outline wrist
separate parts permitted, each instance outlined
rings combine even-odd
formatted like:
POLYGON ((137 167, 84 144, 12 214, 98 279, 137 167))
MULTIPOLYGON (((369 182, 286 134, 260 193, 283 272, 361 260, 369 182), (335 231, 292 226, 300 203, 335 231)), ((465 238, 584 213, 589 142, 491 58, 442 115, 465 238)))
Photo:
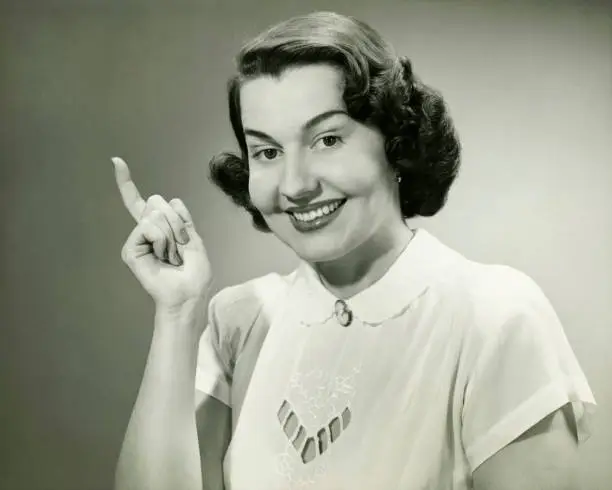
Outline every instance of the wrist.
POLYGON ((183 331, 187 331, 201 334, 206 324, 206 319, 207 302, 205 298, 193 299, 177 304, 171 305, 157 304, 155 310, 155 327, 164 329, 168 328, 183 331))

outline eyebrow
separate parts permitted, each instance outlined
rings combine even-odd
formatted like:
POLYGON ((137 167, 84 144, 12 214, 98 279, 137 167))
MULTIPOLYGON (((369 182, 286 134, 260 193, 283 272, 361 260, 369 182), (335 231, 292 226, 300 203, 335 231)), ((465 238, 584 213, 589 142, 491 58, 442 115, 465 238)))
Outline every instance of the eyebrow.
MULTIPOLYGON (((302 125, 301 130, 302 132, 306 132, 324 121, 336 115, 348 115, 345 110, 333 109, 321 113, 308 120, 302 125)), ((247 128, 245 128, 244 131, 245 136, 253 136, 278 146, 281 146, 276 140, 266 133, 261 131, 247 128)))

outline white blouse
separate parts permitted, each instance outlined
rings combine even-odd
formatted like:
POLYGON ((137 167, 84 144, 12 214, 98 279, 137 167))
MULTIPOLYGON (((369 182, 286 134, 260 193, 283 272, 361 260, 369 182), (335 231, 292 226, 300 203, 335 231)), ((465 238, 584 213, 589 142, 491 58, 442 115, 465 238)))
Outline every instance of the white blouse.
POLYGON ((289 275, 270 274, 218 292, 210 302, 208 327, 201 338, 195 387, 232 407, 233 435, 224 462, 225 490, 285 490, 310 488, 320 490, 448 490, 471 489, 472 473, 479 465, 553 411, 571 401, 581 442, 590 435, 589 420, 596 406, 593 394, 551 305, 539 287, 526 275, 508 266, 477 264, 447 247, 425 230, 421 228, 381 280, 341 304, 320 282, 315 271, 304 261, 289 275))

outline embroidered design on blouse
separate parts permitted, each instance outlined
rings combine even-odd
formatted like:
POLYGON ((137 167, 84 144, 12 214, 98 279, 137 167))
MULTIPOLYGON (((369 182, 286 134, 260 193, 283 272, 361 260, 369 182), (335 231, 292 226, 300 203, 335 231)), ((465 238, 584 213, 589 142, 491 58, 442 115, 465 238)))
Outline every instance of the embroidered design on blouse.
POLYGON ((329 469, 328 463, 320 457, 312 466, 312 470, 306 474, 298 476, 293 470, 291 461, 293 456, 290 452, 293 452, 293 445, 288 441, 284 452, 278 455, 277 462, 277 471, 283 478, 283 482, 273 490, 303 490, 307 488, 321 488, 321 483, 323 478, 327 473, 329 469))
POLYGON ((329 447, 333 443, 337 440, 350 423, 351 419, 351 413, 350 409, 347 405, 343 411, 317 430, 312 436, 302 424, 300 418, 287 400, 284 400, 281 404, 277 416, 284 433, 300 456, 303 463, 307 464, 311 462, 318 456, 322 455, 329 447))
POLYGON ((331 440, 337 441, 339 436, 349 425, 353 414, 352 401, 357 393, 357 383, 363 360, 350 363, 354 366, 342 375, 329 376, 324 370, 317 368, 305 371, 295 370, 289 378, 288 388, 291 393, 292 404, 286 401, 282 402, 277 413, 281 431, 286 426, 290 436, 285 432, 286 443, 283 450, 276 455, 276 470, 283 478, 283 484, 277 490, 287 490, 313 488, 321 488, 321 483, 328 472, 330 461, 328 457, 320 457, 321 453, 329 456, 336 444, 332 445, 331 440), (311 457, 306 447, 306 441, 310 436, 314 440, 309 447, 319 453, 307 463, 303 460, 311 457), (297 407, 300 417, 289 417, 290 412, 294 412, 293 406, 297 407), (303 434, 297 429, 304 425, 303 434), (342 419, 344 408, 349 408, 342 419))

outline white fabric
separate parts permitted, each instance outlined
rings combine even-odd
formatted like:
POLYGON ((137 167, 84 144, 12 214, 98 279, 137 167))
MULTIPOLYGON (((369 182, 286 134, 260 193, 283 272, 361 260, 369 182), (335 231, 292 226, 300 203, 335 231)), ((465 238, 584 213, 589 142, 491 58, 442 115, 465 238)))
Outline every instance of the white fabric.
POLYGON ((596 402, 558 319, 540 288, 526 275, 510 267, 475 263, 452 250, 421 228, 387 273, 373 285, 346 301, 353 314, 353 324, 343 328, 333 315, 336 298, 320 283, 313 269, 304 262, 290 275, 271 274, 221 291, 211 301, 208 327, 200 343, 196 388, 233 407, 233 437, 224 464, 226 490, 282 490, 311 488, 319 490, 415 489, 464 490, 471 488, 471 475, 475 468, 551 412, 572 401, 580 442, 589 436, 588 422, 596 402), (301 457, 307 437, 315 441, 312 461, 301 457))

